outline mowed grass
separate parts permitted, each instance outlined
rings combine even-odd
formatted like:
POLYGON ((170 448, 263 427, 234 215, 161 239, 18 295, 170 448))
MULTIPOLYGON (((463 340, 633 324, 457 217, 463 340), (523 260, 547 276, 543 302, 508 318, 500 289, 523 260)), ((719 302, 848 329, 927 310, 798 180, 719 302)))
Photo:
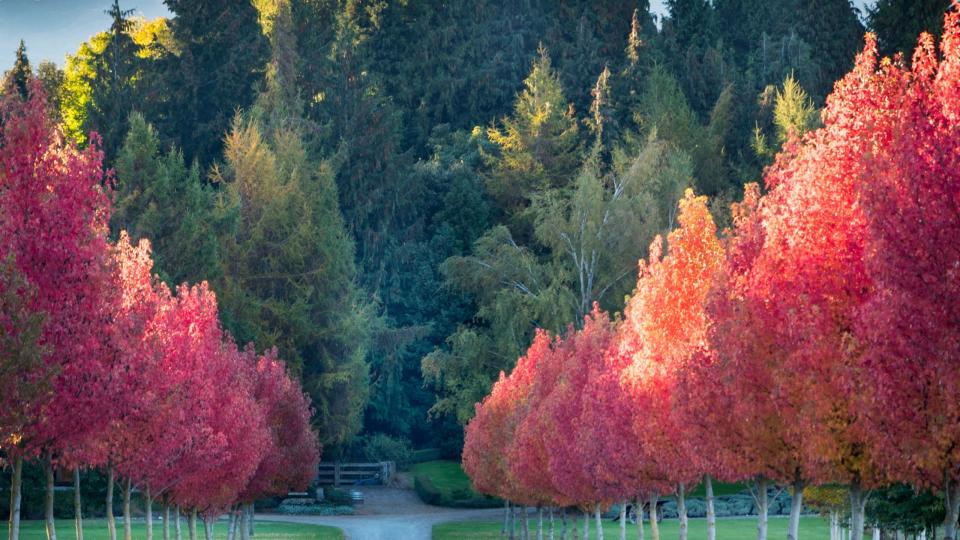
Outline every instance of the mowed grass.
POLYGON ((456 491, 468 490, 472 492, 472 487, 469 479, 463 470, 459 462, 439 460, 421 463, 417 464, 412 467, 411 472, 414 476, 423 476, 429 479, 436 489, 446 494, 451 494, 456 491))
MULTIPOLYGON (((254 539, 261 540, 342 540, 344 536, 342 531, 333 527, 315 525, 256 521, 254 539)), ((109 540, 106 521, 102 519, 84 519, 84 540, 109 540)), ((32 520, 21 522, 20 539, 25 540, 46 540, 47 537, 43 521, 32 520)), ((75 528, 72 520, 56 520, 58 540, 75 540, 75 528)), ((141 540, 146 538, 146 527, 143 520, 139 519, 132 522, 132 535, 134 539, 141 540)), ((224 519, 215 524, 214 537, 220 539, 225 539, 227 534, 227 524, 224 519)), ((154 539, 162 540, 162 521, 154 520, 154 539)), ((185 518, 182 523, 182 537, 188 540, 189 534, 185 518)), ((117 519, 118 537, 123 538, 123 519, 117 519)), ((203 523, 198 521, 198 540, 202 540, 204 536, 203 523)), ((171 537, 174 536, 173 527, 171 523, 171 537)))
MULTIPOLYGON (((433 526, 432 540, 499 540, 502 522, 483 521, 440 523, 433 526)), ((717 540, 755 540, 757 536, 755 516, 745 518, 722 518, 717 520, 717 540)), ((829 523, 825 519, 814 516, 803 516, 801 520, 799 534, 804 540, 830 540, 829 523)), ((788 519, 784 517, 769 517, 768 539, 786 538, 788 519)), ((706 538, 706 521, 702 519, 689 519, 689 540, 702 540, 706 538)), ((678 537, 678 522, 674 520, 665 520, 660 522, 660 535, 662 540, 672 540, 678 537)), ((619 539, 619 523, 604 520, 604 538, 609 539, 619 539)), ((633 540, 637 539, 637 526, 627 523, 627 538, 633 540)), ((650 523, 644 523, 645 539, 651 539, 650 523)), ((595 523, 591 520, 590 538, 596 538, 595 523)), ((535 530, 536 524, 535 519, 531 519, 531 528, 535 530)), ((559 535, 559 520, 554 531, 559 535)), ((578 525, 582 526, 582 518, 578 525)))

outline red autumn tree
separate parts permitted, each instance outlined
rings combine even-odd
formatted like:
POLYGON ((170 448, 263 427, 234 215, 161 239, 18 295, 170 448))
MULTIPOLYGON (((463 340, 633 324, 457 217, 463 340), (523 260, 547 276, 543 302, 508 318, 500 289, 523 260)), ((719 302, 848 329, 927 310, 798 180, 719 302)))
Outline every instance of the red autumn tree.
POLYGON ((908 68, 902 61, 883 61, 878 69, 872 43, 860 61, 862 77, 868 78, 870 95, 857 99, 858 122, 852 126, 870 134, 871 151, 863 157, 858 186, 869 234, 867 270, 875 282, 875 292, 861 313, 858 336, 868 344, 864 362, 874 393, 868 434, 885 471, 895 479, 945 494, 944 538, 955 539, 960 500, 960 402, 956 399, 960 391, 960 244, 956 241, 960 234, 960 17, 955 6, 946 16, 938 60, 932 37, 923 34, 908 68))
POLYGON ((109 250, 106 235, 110 208, 96 135, 82 152, 66 141, 50 120, 41 84, 33 80, 29 100, 23 101, 17 93, 6 93, 0 100, 0 229, 4 260, 11 260, 35 293, 30 298, 28 310, 45 318, 38 341, 44 351, 45 367, 53 372, 50 391, 26 417, 29 421, 18 429, 17 444, 7 448, 18 470, 23 457, 44 457, 47 474, 47 528, 51 537, 55 535, 53 520, 53 463, 64 457, 64 451, 83 446, 91 435, 101 432, 110 420, 109 402, 99 390, 106 387, 111 366, 107 363, 116 357, 108 353, 107 331, 110 315, 109 302, 104 299, 110 290, 109 250))
MULTIPOLYGON (((636 291, 626 307, 620 348, 632 357, 632 364, 624 375, 625 387, 640 412, 634 419, 636 437, 644 449, 644 458, 653 465, 659 476, 653 480, 675 485, 680 517, 680 538, 686 539, 685 489, 709 470, 708 465, 696 451, 696 441, 691 438, 682 419, 673 411, 678 379, 707 348, 708 320, 703 306, 722 261, 723 251, 704 197, 695 197, 689 189, 680 204, 679 227, 668 235, 668 254, 661 259, 661 238, 656 238, 651 246, 649 263, 641 263, 636 291)), ((682 399, 698 399, 694 394, 682 399)))
POLYGON ((243 355, 255 370, 254 397, 264 411, 269 432, 269 441, 253 476, 237 498, 241 504, 251 504, 257 498, 284 495, 293 490, 305 490, 314 479, 320 458, 320 448, 317 434, 311 427, 309 398, 302 390, 299 384, 288 374, 284 365, 276 356, 276 349, 271 349, 259 358, 249 345, 243 355))
POLYGON ((868 229, 859 194, 863 173, 863 157, 884 144, 882 132, 871 127, 873 119, 883 119, 889 106, 877 75, 875 40, 871 35, 852 72, 837 83, 822 115, 824 127, 809 134, 798 144, 782 154, 764 176, 769 191, 757 212, 763 231, 762 244, 745 278, 751 319, 760 329, 747 331, 763 338, 757 346, 772 352, 783 375, 775 387, 777 401, 788 404, 790 439, 797 442, 804 475, 819 483, 841 483, 850 486, 852 539, 862 538, 865 490, 883 480, 863 426, 871 391, 860 370, 865 343, 854 335, 858 316, 874 288, 866 267, 868 229))
POLYGON ((524 373, 523 377, 532 380, 529 388, 518 400, 515 413, 519 420, 511 443, 505 452, 511 476, 518 486, 540 505, 545 504, 568 506, 572 504, 556 487, 549 470, 549 452, 544 436, 545 430, 549 428, 542 413, 542 405, 554 389, 561 374, 562 364, 561 357, 554 347, 556 343, 545 330, 538 329, 531 345, 524 356, 519 359, 511 377, 524 373))
POLYGON ((776 293, 768 289, 752 287, 752 267, 764 243, 764 230, 757 211, 761 203, 759 186, 749 183, 745 188, 743 203, 733 205, 734 230, 727 233, 724 262, 705 306, 711 325, 708 333, 710 346, 702 361, 684 373, 680 393, 698 399, 685 401, 687 408, 683 415, 689 426, 697 431, 697 438, 704 441, 715 474, 728 481, 751 481, 757 484, 753 492, 757 502, 759 538, 765 537, 767 526, 767 482, 793 485, 793 494, 788 537, 796 540, 805 480, 800 450, 803 440, 798 420, 806 396, 788 393, 794 374, 786 368, 775 329, 764 323, 762 317, 768 303, 776 300, 760 293, 776 293))
MULTIPOLYGON (((487 397, 476 405, 476 414, 466 428, 463 454, 463 466, 477 491, 523 505, 538 503, 514 480, 504 450, 510 447, 514 437, 517 424, 521 419, 517 413, 518 397, 529 391, 534 371, 522 367, 528 363, 526 355, 519 360, 517 366, 508 378, 503 372, 487 397)), ((539 332, 532 348, 544 345, 542 340, 549 342, 549 338, 544 332, 539 332)), ((534 357, 540 354, 534 351, 534 357)))

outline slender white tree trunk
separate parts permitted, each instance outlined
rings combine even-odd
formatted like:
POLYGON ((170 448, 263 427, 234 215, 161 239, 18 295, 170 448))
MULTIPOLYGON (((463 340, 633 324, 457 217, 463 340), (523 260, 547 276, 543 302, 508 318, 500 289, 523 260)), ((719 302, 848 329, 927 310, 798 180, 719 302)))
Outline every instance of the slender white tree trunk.
POLYGON ((548 540, 555 540, 555 524, 554 507, 550 505, 549 510, 549 527, 548 540))
POLYGON ((543 515, 543 510, 542 506, 538 506, 538 515, 537 538, 539 540, 543 540, 544 536, 544 529, 543 524, 544 526, 543 515))
POLYGON ((654 493, 650 496, 649 509, 649 513, 651 525, 651 540, 660 540, 659 525, 657 520, 658 518, 657 506, 658 500, 658 495, 654 493))
POLYGON ((943 536, 943 540, 957 540, 957 531, 958 515, 960 515, 960 482, 952 481, 948 478, 945 484, 944 494, 945 500, 945 516, 943 526, 944 531, 943 536))
POLYGON ((524 540, 530 540, 530 535, 529 516, 528 507, 524 506, 522 509, 522 518, 523 536, 524 540))
MULTIPOLYGON (((879 527, 873 525, 872 530, 872 540, 880 540, 880 531, 879 527)), ((922 534, 926 531, 923 531, 920 536, 920 540, 925 540, 925 534, 922 534)))
POLYGON ((203 518, 204 524, 205 540, 213 540, 212 518, 203 518))
POLYGON ((831 510, 830 515, 830 540, 839 540, 838 527, 838 518, 836 510, 831 510))
POLYGON ((849 489, 851 508, 850 535, 851 540, 863 540, 864 524, 864 516, 866 500, 865 494, 859 482, 854 482, 849 489))
POLYGON ((644 530, 643 519, 644 513, 643 506, 643 502, 642 498, 638 496, 636 500, 635 507, 635 511, 637 523, 638 532, 637 536, 638 540, 644 540, 644 530))
POLYGON ((583 519, 583 524, 582 536, 583 540, 589 540, 590 522, 589 524, 590 519, 588 511, 584 510, 582 515, 583 519))
POLYGON ((54 473, 51 459, 46 459, 44 465, 46 480, 46 490, 45 513, 46 530, 48 540, 56 540, 56 528, 54 518, 54 473))
POLYGON ((503 522, 501 530, 501 538, 505 538, 507 535, 507 531, 509 524, 510 510, 510 506, 509 501, 504 501, 504 515, 503 522))
POLYGON ((679 540, 687 540, 688 536, 688 520, 685 499, 685 487, 682 483, 678 484, 677 493, 677 507, 679 527, 679 540))
POLYGON ((596 529, 597 531, 597 540, 603 540, 603 526, 601 514, 601 508, 599 504, 596 504, 594 512, 596 529))
POLYGON ((788 540, 798 540, 798 535, 799 523, 802 510, 803 491, 805 486, 803 480, 799 478, 799 473, 793 484, 793 491, 787 536, 788 540))
POLYGON ((197 540, 197 512, 196 508, 192 508, 188 518, 188 531, 190 540, 197 540))
POLYGON ((515 540, 516 521, 515 510, 514 506, 509 506, 509 513, 508 534, 510 540, 515 540))
POLYGON ((240 510, 241 523, 240 524, 241 540, 250 540, 250 528, 249 521, 251 517, 247 510, 245 505, 241 505, 240 510))
POLYGON ((107 470, 106 503, 106 516, 109 540, 117 540, 116 522, 113 511, 113 500, 114 480, 115 482, 113 466, 109 466, 107 470))
POLYGON ((181 514, 179 504, 175 508, 174 517, 175 515, 175 532, 176 540, 182 540, 181 514))
POLYGON ((164 504, 163 507, 164 514, 163 517, 163 525, 162 530, 163 540, 170 540, 170 528, 169 524, 171 517, 170 507, 169 504, 164 504))
POLYGON ((716 518, 714 500, 714 494, 713 490, 712 479, 710 475, 705 475, 704 479, 706 502, 707 540, 716 540, 716 518))
POLYGON ((251 537, 255 536, 255 502, 251 502, 247 504, 249 515, 249 536, 251 537))
POLYGON ((76 467, 73 472, 74 494, 75 532, 76 540, 83 540, 82 500, 80 475, 80 471, 79 467, 76 467))
POLYGON ((626 540, 626 532, 627 514, 626 510, 628 503, 626 500, 621 503, 619 518, 620 524, 620 540, 626 540))
POLYGON ((766 479, 761 477, 756 482, 756 492, 754 496, 757 507, 758 516, 757 529, 757 540, 766 540, 768 528, 768 508, 767 483, 766 479))
POLYGON ((561 510, 561 529, 560 540, 567 540, 567 532, 568 528, 567 515, 566 507, 561 510))
POLYGON ((145 508, 146 532, 146 540, 153 540, 153 523, 152 500, 149 486, 145 486, 143 492, 143 497, 145 508))
POLYGON ((10 502, 10 512, 8 524, 8 540, 19 540, 22 487, 22 472, 23 462, 22 457, 18 457, 14 458, 11 479, 9 504, 10 502))
POLYGON ((227 538, 229 540, 235 540, 236 536, 236 532, 238 521, 239 521, 236 507, 232 507, 230 511, 229 516, 227 538))
POLYGON ((132 540, 131 503, 131 498, 132 484, 130 479, 127 479, 124 484, 123 495, 123 508, 124 530, 124 540, 132 540))

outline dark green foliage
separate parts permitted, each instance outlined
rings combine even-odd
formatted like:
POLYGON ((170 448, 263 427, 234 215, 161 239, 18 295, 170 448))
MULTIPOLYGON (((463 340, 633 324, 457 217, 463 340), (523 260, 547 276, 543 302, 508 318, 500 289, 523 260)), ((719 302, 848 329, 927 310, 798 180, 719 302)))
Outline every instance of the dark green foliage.
POLYGON ((202 180, 197 166, 188 167, 184 162, 182 154, 174 148, 161 153, 159 136, 139 113, 133 113, 129 121, 129 129, 115 164, 116 200, 112 218, 112 227, 115 233, 125 229, 134 240, 144 238, 151 240, 153 251, 154 269, 171 287, 186 282, 194 283, 219 277, 220 268, 217 236, 222 220, 216 213, 213 190, 202 180))
POLYGON ((945 12, 950 8, 951 0, 879 0, 867 9, 868 28, 877 34, 879 51, 885 55, 892 55, 898 52, 904 53, 905 60, 909 61, 921 32, 928 32, 938 38, 942 32, 945 12))
POLYGON ((266 136, 262 124, 238 116, 226 141, 224 166, 214 170, 213 180, 222 185, 218 198, 218 211, 233 218, 220 230, 221 277, 214 282, 225 323, 240 343, 254 342, 259 350, 277 346, 280 355, 302 378, 305 390, 311 395, 316 412, 314 419, 325 447, 345 445, 359 430, 368 391, 367 366, 364 361, 369 322, 366 304, 356 290, 353 244, 345 232, 337 204, 336 187, 328 164, 311 161, 297 131, 276 129, 266 136))
POLYGON ((176 50, 166 51, 158 61, 159 84, 149 98, 148 116, 166 136, 171 137, 183 151, 188 162, 196 159, 204 167, 219 157, 224 135, 229 129, 236 110, 250 107, 255 97, 255 89, 262 79, 269 55, 269 45, 260 25, 257 11, 249 1, 215 0, 164 0, 174 17, 169 22, 176 50))
MULTIPOLYGON (((458 456, 464 423, 499 371, 511 369, 537 326, 557 330, 578 322, 593 301, 618 312, 652 236, 672 226, 678 198, 687 185, 709 196, 716 222, 729 225, 729 203, 739 198, 742 183, 756 180, 790 134, 815 127, 816 110, 861 45, 863 27, 847 0, 669 0, 669 14, 655 26, 647 0, 496 1, 492 0, 166 0, 173 16, 168 21, 136 22, 114 1, 110 29, 93 37, 68 60, 63 77, 49 67, 39 70, 46 90, 59 98, 65 133, 83 143, 89 129, 100 130, 119 185, 113 227, 153 241, 158 270, 166 281, 210 279, 222 303, 224 322, 240 341, 276 347, 300 374, 317 407, 316 420, 333 455, 361 448, 349 441, 359 430, 366 441, 405 441, 458 456), (589 280, 578 274, 587 260, 589 280)), ((918 26, 941 20, 945 3, 880 1, 869 19, 883 44, 914 41, 918 26)))
POLYGON ((12 69, 7 72, 4 77, 3 86, 3 91, 14 91, 18 92, 21 98, 25 100, 29 98, 30 82, 32 78, 32 72, 26 50, 25 42, 21 39, 15 54, 15 60, 12 69))
POLYGON ((883 530, 902 531, 908 534, 917 534, 924 530, 930 532, 943 523, 945 510, 943 498, 927 491, 917 492, 913 487, 897 484, 872 491, 866 507, 866 521, 871 524, 875 524, 883 530))

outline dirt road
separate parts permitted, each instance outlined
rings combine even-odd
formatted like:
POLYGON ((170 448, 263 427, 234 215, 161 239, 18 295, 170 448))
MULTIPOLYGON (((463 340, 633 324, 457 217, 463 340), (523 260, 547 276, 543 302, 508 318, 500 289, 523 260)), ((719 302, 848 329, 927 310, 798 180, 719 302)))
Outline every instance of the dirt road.
POLYGON ((412 490, 383 487, 362 487, 365 501, 354 516, 300 516, 269 514, 257 514, 258 520, 330 525, 341 529, 345 532, 347 540, 430 540, 433 525, 438 523, 477 519, 481 520, 498 519, 502 516, 502 510, 496 509, 475 510, 442 508, 423 504, 412 490))

